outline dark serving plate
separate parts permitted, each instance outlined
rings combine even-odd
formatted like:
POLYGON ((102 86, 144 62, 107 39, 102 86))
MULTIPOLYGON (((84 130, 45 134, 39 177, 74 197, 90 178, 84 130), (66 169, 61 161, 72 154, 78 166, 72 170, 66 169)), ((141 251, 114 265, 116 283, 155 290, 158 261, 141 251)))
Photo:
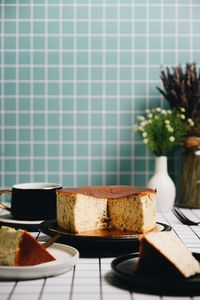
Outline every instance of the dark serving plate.
MULTIPOLYGON (((130 286, 130 290, 136 290, 140 292, 163 295, 188 296, 196 295, 200 295, 200 274, 191 277, 186 279, 182 278, 170 277, 164 276, 142 275, 135 272, 136 265, 138 261, 139 257, 139 252, 135 252, 129 254, 123 255, 116 258, 112 261, 111 266, 113 273, 124 282, 130 286)), ((198 261, 200 261, 200 254, 194 253, 193 254, 198 261)))
MULTIPOLYGON (((63 236, 57 241, 66 244, 73 246, 78 249, 82 257, 111 257, 120 255, 138 250, 139 244, 139 239, 140 235, 132 232, 124 232, 113 230, 105 231, 107 230, 101 230, 89 231, 79 234, 73 234, 65 231, 60 228, 55 220, 47 220, 40 224, 40 230, 44 233, 52 237, 59 233, 63 236)), ((154 230, 155 232, 166 231, 170 231, 171 227, 165 224, 161 223, 157 223, 156 229, 154 230)))

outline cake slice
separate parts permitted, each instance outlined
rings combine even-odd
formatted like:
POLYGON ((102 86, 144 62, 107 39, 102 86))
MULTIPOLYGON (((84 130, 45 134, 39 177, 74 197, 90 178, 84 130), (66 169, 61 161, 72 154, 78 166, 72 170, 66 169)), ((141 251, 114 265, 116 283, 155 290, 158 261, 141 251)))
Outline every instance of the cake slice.
POLYGON ((24 266, 35 265, 55 260, 55 259, 37 240, 33 238, 31 234, 24 230, 18 229, 17 231, 13 228, 5 226, 0 227, 0 265, 15 266, 24 266))
POLYGON ((102 229, 105 230, 116 229, 122 231, 128 231, 142 233, 149 231, 156 227, 155 191, 144 187, 124 186, 82 186, 84 187, 65 188, 57 191, 57 222, 60 227, 68 232, 76 233, 80 233, 87 231, 102 229))
POLYGON ((144 235, 140 238, 139 259, 136 271, 141 274, 156 275, 160 275, 168 277, 170 276, 183 277, 187 278, 200 272, 200 264, 173 231, 166 232, 150 233, 144 235))

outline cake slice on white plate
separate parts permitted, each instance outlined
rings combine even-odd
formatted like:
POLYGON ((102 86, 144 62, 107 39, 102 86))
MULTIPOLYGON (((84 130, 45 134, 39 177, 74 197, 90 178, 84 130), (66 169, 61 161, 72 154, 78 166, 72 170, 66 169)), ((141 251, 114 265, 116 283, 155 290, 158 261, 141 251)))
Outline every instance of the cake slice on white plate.
POLYGON ((35 239, 30 233, 25 230, 20 229, 16 230, 13 228, 5 226, 0 227, 0 265, 15 266, 26 266, 35 265, 55 260, 55 258, 35 239))
POLYGON ((176 276, 183 277, 187 278, 196 274, 200 273, 200 265, 196 258, 192 254, 179 238, 172 230, 168 232, 161 232, 145 234, 140 238, 139 259, 136 271, 141 274, 148 275, 159 275, 168 277, 171 276, 176 276))

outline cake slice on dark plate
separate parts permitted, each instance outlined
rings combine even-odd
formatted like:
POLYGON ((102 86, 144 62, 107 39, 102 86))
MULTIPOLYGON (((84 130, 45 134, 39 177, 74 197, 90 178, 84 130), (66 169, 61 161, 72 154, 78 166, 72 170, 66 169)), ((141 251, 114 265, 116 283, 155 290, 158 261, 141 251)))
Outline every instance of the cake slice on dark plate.
POLYGON ((170 231, 171 232, 161 232, 145 234, 140 238, 139 259, 136 271, 138 274, 149 275, 159 275, 168 277, 171 276, 187 278, 196 274, 200 273, 200 265, 197 260, 174 232, 170 231))
POLYGON ((20 229, 16 230, 13 228, 5 226, 0 227, 0 265, 15 266, 28 266, 35 265, 55 260, 55 258, 35 239, 30 233, 25 230, 20 229))

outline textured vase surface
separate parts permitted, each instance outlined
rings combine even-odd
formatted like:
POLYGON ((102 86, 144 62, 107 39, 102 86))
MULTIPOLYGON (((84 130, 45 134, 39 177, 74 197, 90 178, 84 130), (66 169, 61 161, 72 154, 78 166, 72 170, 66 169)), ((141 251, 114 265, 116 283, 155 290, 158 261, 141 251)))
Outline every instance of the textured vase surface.
POLYGON ((156 189, 157 193, 156 194, 156 206, 157 212, 164 212, 169 211, 173 208, 175 200, 176 192, 175 184, 171 178, 168 173, 167 162, 167 157, 165 156, 155 157, 155 169, 154 174, 150 179, 147 185, 147 186, 151 188, 156 189))
POLYGON ((176 202, 179 206, 189 208, 195 208, 199 209, 200 207, 200 151, 192 149, 188 150, 188 148, 186 152, 185 152, 183 164, 181 172, 179 189, 177 193, 176 202))

